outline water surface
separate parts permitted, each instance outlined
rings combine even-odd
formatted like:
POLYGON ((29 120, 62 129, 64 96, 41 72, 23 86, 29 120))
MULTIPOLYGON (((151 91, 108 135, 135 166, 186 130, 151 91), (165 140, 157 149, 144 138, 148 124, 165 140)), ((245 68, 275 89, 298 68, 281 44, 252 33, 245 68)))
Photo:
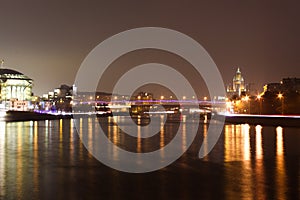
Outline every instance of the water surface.
MULTIPOLYGON (((154 199, 290 199, 300 199, 300 129, 296 128, 240 125, 225 125, 224 130, 218 142, 211 153, 203 159, 198 159, 198 153, 204 137, 207 133, 208 124, 203 123, 199 124, 199 130, 194 142, 181 158, 169 166, 154 172, 143 174, 132 174, 116 171, 102 164, 91 155, 82 144, 71 120, 52 120, 54 121, 24 122, 0 123, 0 199, 154 199)), ((151 140, 132 139, 121 133, 116 125, 107 118, 106 128, 107 136, 116 144, 131 151, 140 152, 151 151, 166 145, 173 137, 179 125, 175 122, 167 122, 158 135, 151 140)), ((186 144, 184 139, 188 133, 183 126, 179 132, 182 136, 182 143, 178 148, 184 148, 186 144)), ((82 119, 89 129, 93 129, 93 119, 82 119)), ((194 123, 188 120, 184 123, 194 123)), ((91 133, 87 131, 87 137, 91 133)), ((117 155, 113 155, 117 159, 117 155)))

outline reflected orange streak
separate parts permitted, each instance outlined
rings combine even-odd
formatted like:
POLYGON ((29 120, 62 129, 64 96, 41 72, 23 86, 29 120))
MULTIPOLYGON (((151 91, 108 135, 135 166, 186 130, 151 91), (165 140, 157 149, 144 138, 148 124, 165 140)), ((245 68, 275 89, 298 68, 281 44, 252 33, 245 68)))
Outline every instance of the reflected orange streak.
POLYGON ((34 188, 36 188, 37 189, 39 185, 39 170, 38 153, 38 122, 34 122, 34 126, 33 141, 33 164, 34 168, 33 173, 33 178, 34 188))
MULTIPOLYGON (((0 188, 4 188, 5 182, 5 152, 6 134, 6 123, 4 122, 0 122, 0 188)), ((4 195, 5 193, 5 191, 4 190, 0 190, 0 194, 4 195)))
POLYGON ((19 199, 22 195, 22 187, 23 175, 22 156, 22 139, 23 141, 22 134, 22 128, 21 123, 18 124, 17 135, 17 159, 17 167, 16 165, 17 176, 16 180, 17 184, 17 192, 19 199))
POLYGON ((255 171, 256 179, 260 182, 264 183, 257 187, 256 196, 259 199, 266 199, 265 194, 265 189, 264 185, 265 181, 265 175, 263 163, 263 159, 262 138, 262 126, 258 125, 255 127, 256 137, 256 154, 255 171))
MULTIPOLYGON (((137 128, 138 129, 137 132, 137 152, 139 152, 140 153, 142 149, 140 148, 142 148, 141 145, 141 126, 138 125, 137 128)), ((138 120, 140 120, 139 118, 138 120)))
POLYGON ((277 180, 276 179, 277 185, 277 194, 280 200, 281 199, 286 199, 286 175, 284 157, 284 145, 283 132, 283 128, 281 127, 277 127, 276 130, 276 166, 277 164, 276 170, 277 168, 276 172, 277 180))

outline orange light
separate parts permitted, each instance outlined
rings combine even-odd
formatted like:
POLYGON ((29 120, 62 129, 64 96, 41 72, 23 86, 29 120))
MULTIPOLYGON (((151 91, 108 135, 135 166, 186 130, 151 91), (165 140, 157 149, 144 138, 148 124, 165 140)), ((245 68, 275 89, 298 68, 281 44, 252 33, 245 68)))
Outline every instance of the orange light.
POLYGON ((257 95, 257 99, 260 100, 261 99, 261 95, 257 95))

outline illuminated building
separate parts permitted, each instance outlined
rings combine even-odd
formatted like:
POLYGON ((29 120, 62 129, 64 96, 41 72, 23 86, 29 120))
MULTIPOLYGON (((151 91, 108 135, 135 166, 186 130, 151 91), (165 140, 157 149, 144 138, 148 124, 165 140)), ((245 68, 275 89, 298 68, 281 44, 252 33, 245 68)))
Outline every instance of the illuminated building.
POLYGON ((22 110, 27 109, 28 104, 31 99, 32 95, 32 90, 33 80, 21 73, 17 71, 11 69, 7 69, 3 67, 3 61, 1 61, 0 76, 0 100, 2 107, 2 108, 15 110, 24 109, 22 110))
MULTIPOLYGON (((149 112, 150 108, 151 107, 152 107, 153 102, 151 102, 155 99, 153 99, 153 95, 152 93, 144 92, 139 92, 136 96, 132 96, 131 99, 132 102, 130 112, 133 114, 142 115, 146 112, 149 112)), ((164 96, 161 96, 161 100, 164 99, 164 96)))
MULTIPOLYGON (((141 104, 148 104, 150 103, 146 101, 153 100, 153 94, 151 93, 143 92, 139 92, 137 95, 132 97, 131 100, 136 101, 141 101, 136 103, 141 104)), ((161 99, 165 98, 163 97, 165 96, 161 96, 161 99)))
POLYGON ((244 79, 243 78, 241 74, 241 72, 239 68, 238 68, 236 73, 233 79, 233 90, 238 93, 239 97, 241 94, 241 92, 245 91, 244 79))
POLYGON ((229 95, 230 96, 234 95, 241 96, 242 93, 246 91, 244 79, 239 68, 238 68, 235 75, 234 74, 232 85, 227 86, 227 92, 229 95))

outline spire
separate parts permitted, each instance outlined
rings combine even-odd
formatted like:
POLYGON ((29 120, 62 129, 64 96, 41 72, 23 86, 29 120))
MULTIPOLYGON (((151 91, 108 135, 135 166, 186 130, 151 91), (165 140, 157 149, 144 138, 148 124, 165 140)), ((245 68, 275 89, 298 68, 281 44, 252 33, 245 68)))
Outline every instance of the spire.
POLYGON ((239 66, 236 73, 241 73, 239 66))
POLYGON ((3 69, 4 67, 4 62, 3 58, 0 62, 1 62, 1 67, 0 68, 3 69))

